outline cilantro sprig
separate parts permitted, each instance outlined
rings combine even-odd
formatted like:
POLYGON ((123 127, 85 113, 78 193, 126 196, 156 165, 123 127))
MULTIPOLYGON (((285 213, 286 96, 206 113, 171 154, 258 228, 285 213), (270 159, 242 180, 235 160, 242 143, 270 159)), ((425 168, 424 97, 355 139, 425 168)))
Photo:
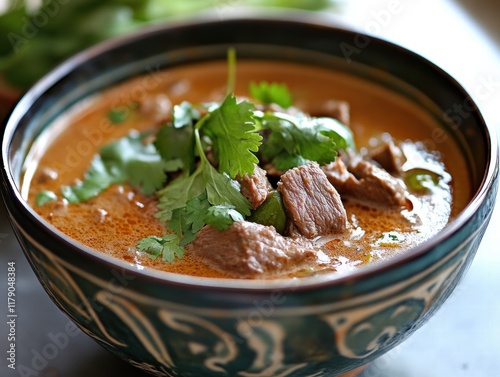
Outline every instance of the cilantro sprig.
POLYGON ((292 96, 287 86, 287 85, 274 82, 270 83, 266 81, 261 81, 260 83, 252 82, 250 83, 249 90, 252 97, 260 102, 265 105, 276 104, 285 109, 291 107, 293 103, 292 96))
POLYGON ((254 118, 254 105, 246 101, 238 103, 236 97, 230 93, 226 98, 219 108, 213 111, 204 121, 201 126, 203 127, 204 133, 214 140, 214 151, 219 164, 219 170, 228 173, 233 179, 239 174, 243 175, 246 173, 251 174, 254 169, 254 165, 260 162, 253 152, 257 152, 263 137, 256 132, 256 126, 254 118))
POLYGON ((71 203, 84 202, 98 195, 113 184, 128 182, 134 186, 140 187, 145 194, 151 194, 162 187, 166 180, 166 172, 178 170, 178 164, 163 160, 154 146, 144 142, 145 136, 133 130, 129 135, 103 147, 93 159, 89 168, 84 176, 84 180, 72 186, 64 186, 61 191, 64 198, 71 203))
MULTIPOLYGON (((234 94, 229 94, 220 106, 210 112, 193 125, 187 121, 180 129, 193 126, 192 132, 194 139, 195 151, 199 158, 199 164, 192 174, 183 174, 157 192, 159 203, 157 217, 165 223, 174 236, 169 237, 169 242, 160 241, 155 237, 139 242, 138 246, 139 250, 156 253, 159 247, 151 248, 151 244, 155 245, 160 242, 166 259, 178 254, 175 250, 182 248, 194 239, 198 231, 207 224, 222 230, 226 229, 235 221, 240 221, 250 214, 251 204, 239 189, 239 184, 232 178, 239 174, 251 174, 258 159, 252 152, 258 150, 262 138, 257 132, 253 118, 253 105, 245 101, 238 103, 234 94), (201 132, 212 141, 212 145, 218 165, 217 170, 208 159, 202 141, 201 132)), ((171 157, 169 147, 170 142, 163 139, 169 136, 169 131, 158 132, 155 145, 161 155, 171 157)))
POLYGON ((319 117, 311 117, 300 113, 294 116, 277 112, 260 113, 260 119, 262 127, 270 131, 269 135, 259 152, 266 161, 272 162, 277 169, 283 171, 313 161, 323 164, 333 161, 340 149, 355 148, 353 135, 349 128, 333 118, 319 117))

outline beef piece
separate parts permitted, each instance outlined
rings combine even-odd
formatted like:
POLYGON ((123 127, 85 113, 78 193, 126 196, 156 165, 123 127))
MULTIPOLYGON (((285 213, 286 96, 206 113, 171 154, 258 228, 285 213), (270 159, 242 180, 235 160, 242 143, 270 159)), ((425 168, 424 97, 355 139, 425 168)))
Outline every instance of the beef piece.
POLYGON ((191 251, 214 268, 233 277, 242 278, 255 278, 278 275, 298 270, 306 263, 316 261, 316 253, 310 243, 306 241, 295 240, 281 236, 273 227, 246 221, 239 221, 233 223, 228 229, 221 231, 206 225, 198 234, 194 242, 190 245, 191 251))
POLYGON ((246 174, 242 177, 238 177, 238 181, 241 185, 241 192, 250 202, 253 208, 254 209, 261 205, 266 199, 268 195, 273 189, 269 181, 266 176, 266 171, 256 165, 255 164, 254 173, 251 175, 246 174))
POLYGON ((344 162, 342 158, 338 157, 335 161, 322 167, 328 179, 343 197, 354 199, 369 205, 385 208, 397 208, 406 205, 406 189, 403 183, 399 180, 391 175, 385 170, 367 161, 360 158, 350 158, 348 167, 344 162))
POLYGON ((389 137, 382 137, 377 146, 376 146, 368 152, 368 157, 372 160, 377 162, 381 167, 387 171, 392 174, 396 173, 398 175, 401 171, 401 166, 404 164, 405 160, 403 153, 399 147, 395 145, 393 140, 389 137))
POLYGON ((310 113, 316 117, 327 117, 334 118, 346 125, 349 125, 350 121, 350 107, 348 102, 339 100, 330 100, 321 104, 317 107, 310 108, 310 113))
POLYGON ((325 174, 316 162, 312 162, 308 164, 294 168, 289 170, 281 176, 280 182, 278 182, 278 189, 281 193, 283 198, 283 202, 289 216, 300 232, 307 238, 312 238, 317 236, 340 232, 346 229, 348 223, 346 213, 339 194, 328 180, 325 174))

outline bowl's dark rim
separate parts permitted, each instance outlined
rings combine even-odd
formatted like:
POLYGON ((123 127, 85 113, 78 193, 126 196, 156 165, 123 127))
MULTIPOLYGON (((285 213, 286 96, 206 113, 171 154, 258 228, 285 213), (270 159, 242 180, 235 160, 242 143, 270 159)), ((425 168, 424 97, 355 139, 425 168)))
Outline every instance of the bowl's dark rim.
POLYGON ((367 279, 389 272, 396 267, 407 264, 424 256, 445 240, 461 230, 459 229, 472 218, 489 195, 498 174, 498 141, 492 129, 487 126, 476 104, 471 100, 470 104, 474 107, 477 117, 481 121, 486 142, 487 164, 486 170, 479 188, 466 208, 437 235, 406 253, 376 264, 369 265, 347 274, 334 273, 297 279, 258 280, 208 278, 188 276, 150 269, 139 269, 131 264, 78 244, 44 220, 24 201, 19 190, 15 189, 15 180, 9 167, 8 148, 17 122, 36 99, 61 78, 71 71, 73 66, 77 65, 112 48, 149 35, 180 27, 187 27, 192 24, 241 20, 249 21, 256 20, 310 24, 312 26, 319 26, 333 30, 350 32, 368 36, 377 43, 387 45, 418 60, 448 80, 465 97, 470 97, 462 86, 450 75, 430 61, 415 53, 393 43, 371 35, 344 24, 336 22, 335 18, 309 14, 305 12, 294 12, 277 15, 272 13, 250 12, 243 16, 229 16, 222 20, 209 15, 187 20, 175 20, 166 25, 155 25, 129 35, 106 41, 83 51, 65 61, 46 75, 24 94, 7 118, 2 142, 3 176, 2 188, 5 204, 19 206, 29 219, 73 248, 93 259, 103 262, 113 268, 122 268, 145 279, 149 279, 171 284, 210 289, 265 291, 277 289, 309 290, 329 286, 352 285, 357 281, 367 279), (14 198, 14 204, 6 202, 14 198))

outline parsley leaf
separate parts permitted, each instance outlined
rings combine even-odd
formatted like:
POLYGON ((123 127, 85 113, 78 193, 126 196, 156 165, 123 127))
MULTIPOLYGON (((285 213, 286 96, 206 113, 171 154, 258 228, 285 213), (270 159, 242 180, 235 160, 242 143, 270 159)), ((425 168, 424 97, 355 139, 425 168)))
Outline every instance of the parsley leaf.
POLYGON ((228 174, 232 179, 239 174, 243 175, 246 173, 251 174, 254 169, 254 164, 258 163, 258 159, 253 152, 257 152, 263 138, 257 132, 253 115, 254 105, 245 101, 238 103, 235 96, 231 94, 226 97, 221 106, 211 112, 208 117, 203 120, 199 126, 213 141, 214 151, 219 164, 219 170, 228 174))
POLYGON ((293 103, 292 96, 288 89, 287 84, 280 84, 275 82, 269 83, 265 81, 259 82, 261 83, 251 82, 249 87, 250 95, 255 99, 265 105, 270 104, 276 104, 285 109, 291 107, 293 103))
POLYGON ((152 144, 143 144, 144 136, 137 132, 131 132, 129 135, 103 147, 98 155, 94 156, 91 165, 84 176, 84 180, 72 186, 64 186, 61 193, 69 202, 74 203, 86 201, 94 197, 113 184, 128 181, 135 186, 140 186, 144 194, 150 194, 162 187, 166 179, 165 171, 173 167, 164 162, 152 144))

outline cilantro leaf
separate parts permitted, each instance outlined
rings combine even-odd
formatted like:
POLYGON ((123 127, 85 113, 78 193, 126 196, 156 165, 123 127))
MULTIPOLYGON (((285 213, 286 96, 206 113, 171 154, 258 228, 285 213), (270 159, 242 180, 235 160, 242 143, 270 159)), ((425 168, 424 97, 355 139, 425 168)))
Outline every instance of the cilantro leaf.
POLYGON ((249 88, 250 94, 253 98, 266 105, 269 104, 276 104, 285 109, 291 107, 293 103, 292 97, 290 93, 286 84, 273 83, 269 83, 265 81, 259 82, 261 83, 251 82, 249 88))
POLYGON ((115 108, 110 110, 109 110, 107 115, 109 120, 113 123, 116 124, 122 123, 126 121, 129 115, 126 109, 122 108, 115 108))
POLYGON ((141 251, 150 254, 151 259, 155 259, 163 253, 163 238, 155 236, 150 236, 140 240, 137 245, 137 248, 141 251))
POLYGON ((171 162, 169 163, 175 162, 177 167, 183 169, 188 176, 194 165, 195 156, 194 149, 194 140, 193 127, 188 125, 180 128, 177 128, 171 123, 165 125, 157 132, 155 140, 153 143, 156 149, 164 161, 171 162))
POLYGON ((191 176, 181 176, 172 181, 162 189, 157 192, 159 202, 157 206, 160 211, 156 215, 160 220, 166 222, 171 219, 173 210, 179 208, 183 208, 188 200, 198 196, 204 192, 205 188, 205 184, 202 170, 199 167, 191 176))
POLYGON ((91 165, 85 174, 83 180, 72 186, 63 186, 61 189, 62 196, 71 203, 75 203, 84 202, 96 196, 114 183, 121 181, 122 177, 121 175, 118 177, 113 175, 119 172, 108 171, 107 168, 100 155, 96 155, 92 160, 91 165))
POLYGON ((251 203, 243 196, 235 185, 233 180, 226 174, 218 172, 210 163, 203 159, 197 170, 190 177, 180 177, 173 181, 163 189, 158 192, 159 202, 157 207, 161 210, 157 215, 161 221, 168 222, 168 226, 178 234, 183 234, 185 228, 191 225, 193 230, 198 231, 206 223, 204 219, 205 213, 209 206, 226 205, 230 205, 243 215, 250 215, 251 203), (184 221, 188 223, 184 228, 176 223, 172 224, 172 215, 176 209, 182 209, 186 211, 184 221))
POLYGON ((198 230, 194 231, 192 224, 189 219, 185 207, 181 208, 177 208, 172 211, 172 216, 167 225, 179 238, 179 246, 183 247, 195 239, 197 234, 198 230))
POLYGON ((291 154, 283 152, 276 155, 272 160, 273 163, 276 168, 281 171, 285 171, 294 167, 305 165, 310 161, 300 155, 295 153, 291 154))
POLYGON ((202 227, 206 224, 205 217, 207 216, 208 210, 211 206, 207 198, 206 191, 199 196, 191 199, 187 201, 185 209, 186 213, 186 221, 190 226, 195 233, 202 229, 202 227))
POLYGON ((285 170, 305 163, 309 160, 317 161, 320 165, 333 161, 339 150, 354 146, 354 140, 351 131, 345 126, 333 118, 320 118, 308 117, 303 114, 295 116, 279 113, 267 113, 262 115, 262 125, 271 131, 268 138, 259 151, 264 158, 273 162, 278 169, 285 170))
POLYGON ((61 193, 69 202, 74 203, 86 201, 94 197, 113 184, 127 181, 135 186, 139 186, 144 194, 149 194, 162 187, 166 179, 166 173, 171 167, 163 161, 153 145, 143 143, 144 136, 137 132, 131 132, 129 135, 101 148, 100 153, 94 157, 89 168, 84 176, 84 180, 72 186, 64 186, 61 193))
POLYGON ((238 104, 235 95, 229 94, 219 108, 212 111, 208 117, 204 119, 201 126, 204 132, 212 139, 215 153, 219 164, 219 170, 228 174, 232 179, 239 174, 243 175, 246 173, 251 174, 254 169, 254 164, 258 163, 258 159, 253 152, 257 152, 260 145, 262 137, 257 133, 253 116, 254 105, 245 101, 238 104))
POLYGON ((201 160, 199 166, 192 175, 179 177, 157 193, 159 200, 157 217, 166 222, 168 227, 175 232, 179 239, 179 246, 182 247, 193 240, 200 229, 210 221, 219 226, 228 226, 232 223, 234 218, 243 218, 242 214, 249 215, 251 206, 250 202, 242 195, 236 183, 227 174, 217 171, 208 160, 203 150, 199 131, 195 128, 195 143, 201 160), (212 206, 222 206, 231 207, 230 217, 219 214, 215 218, 211 211, 212 206))
POLYGON ((216 169, 209 164, 206 164, 204 168, 204 177, 206 184, 206 189, 208 201, 211 205, 221 205, 228 204, 233 205, 236 210, 244 215, 250 215, 251 204, 241 193, 237 187, 235 187, 234 182, 227 174, 218 172, 216 169))
POLYGON ((229 205, 216 205, 208 208, 208 212, 205 218, 206 223, 211 226, 216 227, 220 231, 224 230, 228 228, 236 221, 243 221, 244 219, 240 212, 236 211, 233 206, 229 205))
POLYGON ((162 260, 164 261, 173 262, 175 258, 182 258, 184 255, 184 249, 179 244, 181 239, 175 234, 166 234, 161 237, 151 236, 144 238, 138 242, 137 247, 139 251, 145 252, 149 254, 152 259, 156 259, 158 256, 162 255, 162 260))

